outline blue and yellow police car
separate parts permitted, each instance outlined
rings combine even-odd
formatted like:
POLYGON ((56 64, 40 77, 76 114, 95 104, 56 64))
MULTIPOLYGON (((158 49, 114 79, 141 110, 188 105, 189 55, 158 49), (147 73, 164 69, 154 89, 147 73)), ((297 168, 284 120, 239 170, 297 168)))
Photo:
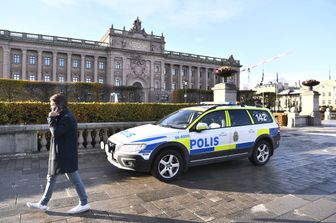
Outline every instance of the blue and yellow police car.
POLYGON ((184 171, 189 167, 228 160, 246 157, 256 166, 261 166, 267 163, 273 154, 275 149, 279 147, 280 135, 280 129, 270 111, 266 108, 238 105, 200 105, 181 109, 167 116, 155 124, 148 124, 131 128, 117 133, 109 137, 107 142, 101 142, 101 148, 105 150, 109 162, 115 166, 122 169, 146 172, 151 171, 152 175, 164 182, 170 182, 174 180, 184 171))

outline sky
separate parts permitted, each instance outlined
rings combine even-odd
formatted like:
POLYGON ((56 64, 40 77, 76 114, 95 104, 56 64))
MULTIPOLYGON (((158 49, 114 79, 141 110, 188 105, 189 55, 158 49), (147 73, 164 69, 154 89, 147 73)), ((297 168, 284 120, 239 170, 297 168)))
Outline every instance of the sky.
POLYGON ((188 0, 28 0, 1 0, 0 5, 0 29, 15 31, 76 38, 99 41, 112 25, 115 29, 131 28, 135 19, 139 17, 147 33, 153 32, 154 36, 164 34, 166 43, 165 50, 223 58, 229 58, 231 54, 242 65, 242 69, 258 64, 248 72, 241 72, 241 89, 251 88, 260 83, 264 72, 264 83, 276 81, 276 72, 280 82, 286 82, 291 85, 309 79, 326 80, 330 78, 336 80, 336 0, 188 0))

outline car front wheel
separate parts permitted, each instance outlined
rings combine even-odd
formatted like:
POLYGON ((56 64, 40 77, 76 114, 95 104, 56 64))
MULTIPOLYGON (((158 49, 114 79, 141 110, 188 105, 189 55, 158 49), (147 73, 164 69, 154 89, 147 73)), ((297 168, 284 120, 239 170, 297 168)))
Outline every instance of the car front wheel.
POLYGON ((157 156, 155 160, 152 168, 152 172, 153 176, 154 176, 161 181, 165 182, 169 182, 173 181, 181 174, 183 167, 183 160, 181 156, 181 154, 174 150, 168 150, 162 152, 157 156))
POLYGON ((263 140, 259 142, 256 145, 250 158, 249 158, 252 163, 257 166, 261 166, 265 164, 269 161, 271 154, 271 147, 268 141, 263 140))

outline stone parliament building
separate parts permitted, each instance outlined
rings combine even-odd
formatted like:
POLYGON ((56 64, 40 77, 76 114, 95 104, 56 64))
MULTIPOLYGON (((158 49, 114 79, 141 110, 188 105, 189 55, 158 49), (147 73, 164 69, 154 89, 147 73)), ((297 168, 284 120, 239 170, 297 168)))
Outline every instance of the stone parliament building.
MULTIPOLYGON (((216 84, 222 82, 222 78, 216 76, 213 71, 220 66, 227 65, 236 68, 241 68, 240 61, 234 59, 232 55, 227 59, 165 50, 165 37, 148 33, 142 27, 141 22, 138 17, 130 30, 122 29, 115 29, 112 25, 99 41, 88 40, 11 31, 7 30, 0 30, 0 78, 6 78, 18 80, 66 82, 94 82, 116 86, 136 86, 142 88, 142 102, 155 102, 160 101, 164 98, 168 99, 172 92, 177 89, 200 89, 209 90, 216 84)), ((239 88, 240 81, 238 74, 227 80, 239 88)))

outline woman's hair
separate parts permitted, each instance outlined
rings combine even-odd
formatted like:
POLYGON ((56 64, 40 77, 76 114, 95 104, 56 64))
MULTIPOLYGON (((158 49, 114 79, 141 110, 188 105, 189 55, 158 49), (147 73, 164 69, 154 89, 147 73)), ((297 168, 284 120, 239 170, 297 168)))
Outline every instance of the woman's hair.
POLYGON ((49 102, 53 101, 56 105, 57 106, 61 108, 62 109, 67 108, 67 99, 65 95, 60 93, 61 94, 55 94, 51 96, 49 100, 51 101, 49 102))

